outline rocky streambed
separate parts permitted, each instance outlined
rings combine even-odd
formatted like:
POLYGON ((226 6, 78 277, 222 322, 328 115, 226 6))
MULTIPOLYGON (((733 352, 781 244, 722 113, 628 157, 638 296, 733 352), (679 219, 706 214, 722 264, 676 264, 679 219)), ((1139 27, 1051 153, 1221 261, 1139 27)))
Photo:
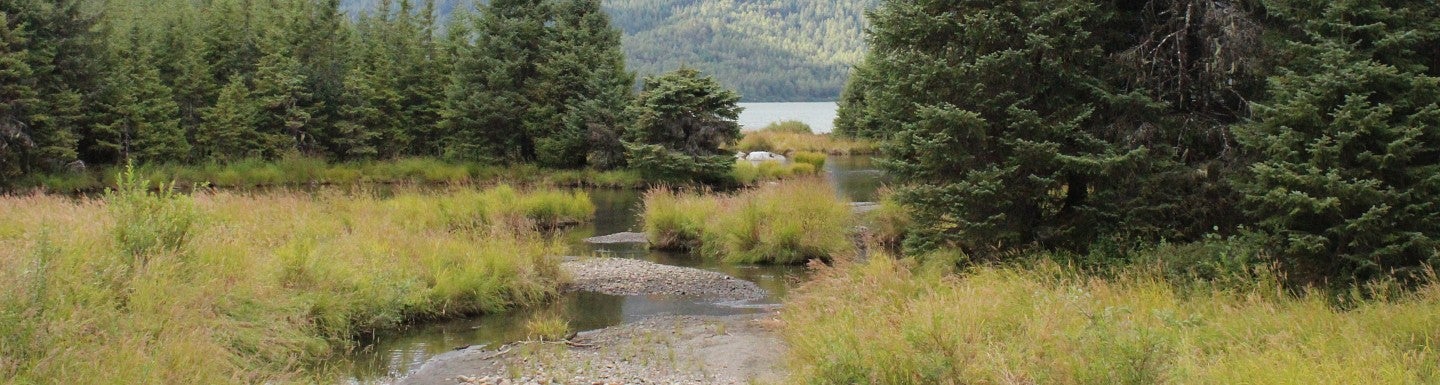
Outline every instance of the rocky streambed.
MULTIPOLYGON (((483 384, 490 385, 573 384, 744 384, 756 381, 777 381, 785 377, 780 363, 785 348, 773 330, 778 323, 772 310, 750 314, 718 316, 677 315, 657 315, 637 321, 577 334, 568 341, 521 342, 497 346, 471 346, 436 356, 398 383, 424 385, 483 384)), ((713 271, 621 258, 583 258, 569 257, 560 266, 572 279, 566 290, 621 296, 644 295, 691 298, 697 301, 736 304, 766 298, 768 293, 755 283, 713 271)))
POLYGON ((611 295, 667 295, 692 297, 704 300, 729 302, 757 300, 765 297, 767 292, 754 283, 716 272, 693 268, 666 265, 633 259, 609 258, 582 258, 565 261, 561 266, 572 278, 569 290, 596 292, 611 295))

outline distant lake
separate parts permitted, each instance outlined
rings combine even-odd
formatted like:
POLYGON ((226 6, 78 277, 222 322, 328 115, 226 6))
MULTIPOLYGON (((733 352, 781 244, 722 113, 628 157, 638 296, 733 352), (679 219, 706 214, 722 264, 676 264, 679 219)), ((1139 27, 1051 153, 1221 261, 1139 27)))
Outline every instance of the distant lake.
POLYGON ((771 123, 786 120, 792 120, 804 122, 811 126, 816 133, 828 133, 833 131, 833 122, 837 114, 838 105, 834 102, 820 102, 816 103, 739 103, 740 107, 744 108, 738 121, 744 129, 760 129, 771 123))

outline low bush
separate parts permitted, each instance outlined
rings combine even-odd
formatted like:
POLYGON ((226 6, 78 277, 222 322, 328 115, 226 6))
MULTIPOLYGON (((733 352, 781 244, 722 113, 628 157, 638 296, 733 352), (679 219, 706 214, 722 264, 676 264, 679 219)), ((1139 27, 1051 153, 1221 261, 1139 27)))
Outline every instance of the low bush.
POLYGON ((1436 383, 1439 379, 1436 330, 1440 330, 1440 286, 1429 285, 1411 292, 1355 302, 1344 308, 1334 306, 1329 295, 1318 293, 1291 295, 1273 277, 1261 273, 1247 285, 1177 283, 1166 279, 1161 272, 1139 264, 1104 279, 1039 259, 1028 266, 979 266, 954 275, 948 262, 924 266, 875 254, 868 262, 820 269, 814 280, 797 290, 783 310, 783 337, 790 346, 794 382, 817 384, 1016 383, 1120 384, 1315 383, 1436 383))

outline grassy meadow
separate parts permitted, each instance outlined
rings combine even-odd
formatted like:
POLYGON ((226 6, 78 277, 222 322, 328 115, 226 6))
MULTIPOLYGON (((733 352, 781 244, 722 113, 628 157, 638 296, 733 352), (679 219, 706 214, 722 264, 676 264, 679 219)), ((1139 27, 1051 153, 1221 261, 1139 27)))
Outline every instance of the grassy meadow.
POLYGON ((797 264, 812 259, 827 259, 850 252, 854 248, 850 234, 854 221, 850 208, 823 179, 809 178, 760 187, 731 194, 696 191, 680 191, 664 188, 651 189, 646 195, 643 215, 646 232, 654 247, 665 249, 682 249, 697 250, 703 256, 731 263, 756 263, 797 264))
POLYGON ((73 198, 50 195, 0 196, 0 377, 11 383, 237 383, 308 382, 301 370, 349 348, 357 336, 417 321, 491 312, 538 303, 554 295, 563 278, 555 258, 564 247, 542 236, 537 228, 590 220, 595 209, 585 194, 519 190, 504 186, 483 190, 440 193, 399 193, 389 199, 335 191, 246 193, 215 192, 185 196, 122 179, 123 189, 100 197, 73 198))
POLYGON ((808 125, 800 122, 787 121, 774 123, 759 130, 745 132, 734 148, 739 151, 749 152, 754 151, 762 151, 785 154, 800 152, 810 152, 833 155, 870 155, 879 153, 879 144, 871 141, 843 138, 828 134, 815 134, 808 125))
MULTIPOLYGON (((193 186, 227 188, 287 187, 323 185, 345 186, 383 184, 465 185, 507 183, 531 186, 629 188, 641 188, 647 184, 637 173, 629 170, 598 171, 594 170, 552 170, 526 164, 503 166, 448 162, 430 158, 411 158, 386 161, 334 163, 321 159, 299 156, 292 156, 276 161, 248 160, 225 164, 178 165, 170 164, 140 165, 135 171, 140 178, 155 184, 174 182, 183 189, 193 186)), ((121 170, 106 167, 91 171, 33 175, 13 183, 12 189, 40 189, 47 192, 66 193, 96 191, 117 186, 115 177, 121 170)))
POLYGON ((1293 295, 1262 273, 1244 280, 1245 284, 1200 284, 1179 282, 1152 268, 1135 265, 1107 275, 1080 273, 1052 262, 1034 262, 1027 265, 975 267, 958 273, 881 255, 862 263, 847 263, 820 269, 815 278, 797 291, 783 310, 784 338, 789 344, 794 383, 829 384, 1422 384, 1440 382, 1440 285, 1432 285, 1337 306, 1334 296, 1321 292, 1293 295))

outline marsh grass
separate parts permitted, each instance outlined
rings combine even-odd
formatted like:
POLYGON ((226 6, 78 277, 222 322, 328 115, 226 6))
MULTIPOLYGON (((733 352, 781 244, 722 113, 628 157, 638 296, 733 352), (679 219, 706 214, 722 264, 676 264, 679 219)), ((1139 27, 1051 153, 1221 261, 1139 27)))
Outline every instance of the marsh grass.
MULTIPOLYGON (((146 180, 152 188, 168 183, 184 190, 193 186, 229 188, 288 187, 324 185, 342 186, 380 184, 466 185, 504 183, 537 186, 631 188, 644 187, 647 183, 637 172, 626 170, 599 171, 595 170, 560 170, 544 169, 531 165, 497 166, 447 162, 430 158, 409 158, 386 161, 347 163, 328 163, 322 159, 299 156, 290 156, 276 161, 244 160, 226 164, 200 164, 192 165, 158 164, 135 167, 136 178, 146 180)), ((123 169, 102 168, 96 172, 87 172, 32 175, 6 187, 14 189, 36 188, 59 193, 92 192, 118 186, 115 176, 123 169)))
POLYGON ((89 384, 142 383, 255 383, 324 381, 305 377, 301 370, 353 346, 354 337, 420 320, 456 317, 539 303, 554 295, 562 278, 556 258, 565 248, 534 230, 539 224, 588 219, 593 208, 583 194, 532 192, 509 188, 443 193, 431 200, 418 193, 400 193, 391 199, 329 190, 308 193, 274 192, 258 194, 210 193, 188 196, 146 186, 132 175, 120 178, 123 186, 100 198, 70 198, 44 195, 0 196, 0 377, 3 382, 89 384))
POLYGON ((818 384, 913 384, 917 383, 1214 384, 1243 383, 1270 384, 1415 384, 1440 382, 1440 368, 1435 365, 1440 334, 1440 286, 1428 285, 1410 293, 1357 302, 1346 308, 1337 308, 1326 293, 1289 294, 1271 279, 1254 279, 1247 285, 1178 284, 1142 265, 1104 279, 1046 262, 1014 267, 978 267, 954 275, 946 269, 878 256, 865 263, 820 269, 814 280, 800 288, 783 310, 783 338, 789 343, 794 382, 818 384))
POLYGON ((854 251, 849 233, 854 221, 849 206, 840 200, 828 184, 814 178, 797 180, 729 194, 654 189, 646 194, 644 217, 646 231, 654 247, 665 249, 695 249, 707 257, 730 263, 761 263, 794 264, 813 259, 827 260, 854 251))
POLYGON ((747 152, 758 151, 764 151, 785 154, 792 154, 798 152, 812 152, 833 155, 871 155, 879 152, 879 147, 877 143, 863 140, 855 140, 837 137, 830 134, 816 134, 805 132, 800 132, 769 130, 745 132, 735 146, 735 150, 747 152))

